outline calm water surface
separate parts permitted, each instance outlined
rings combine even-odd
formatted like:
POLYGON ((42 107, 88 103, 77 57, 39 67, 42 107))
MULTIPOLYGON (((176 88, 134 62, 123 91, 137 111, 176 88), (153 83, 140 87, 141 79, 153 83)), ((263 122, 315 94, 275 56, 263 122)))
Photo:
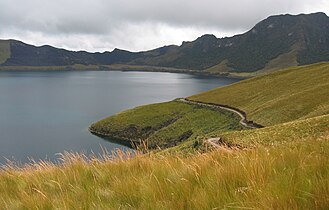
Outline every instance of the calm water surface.
POLYGON ((124 149, 128 148, 92 135, 88 131, 88 126, 92 123, 120 111, 140 105, 166 101, 181 97, 185 97, 206 90, 235 82, 238 80, 200 77, 182 74, 164 73, 126 72, 85 71, 81 72, 0 72, 0 163, 4 163, 6 158, 23 163, 30 157, 36 160, 41 159, 53 160, 58 157, 57 153, 63 153, 64 151, 83 152, 87 154, 101 152, 101 146, 111 150, 118 148, 124 149))

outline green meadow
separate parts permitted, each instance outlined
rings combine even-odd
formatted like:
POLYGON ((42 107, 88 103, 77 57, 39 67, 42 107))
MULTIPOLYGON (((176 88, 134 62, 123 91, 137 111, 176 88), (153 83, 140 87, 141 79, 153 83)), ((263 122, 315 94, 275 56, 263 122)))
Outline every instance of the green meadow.
POLYGON ((242 81, 238 83, 215 89, 189 97, 188 99, 203 102, 227 105, 238 108, 246 112, 249 119, 266 126, 273 125, 299 119, 304 119, 322 115, 329 114, 329 96, 328 92, 329 88, 329 63, 319 63, 311 65, 289 68, 266 75, 242 81))

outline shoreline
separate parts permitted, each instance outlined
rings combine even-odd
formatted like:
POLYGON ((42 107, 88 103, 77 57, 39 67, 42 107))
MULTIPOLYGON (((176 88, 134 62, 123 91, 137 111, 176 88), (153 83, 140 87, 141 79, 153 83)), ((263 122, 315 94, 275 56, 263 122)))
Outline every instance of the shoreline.
POLYGON ((149 66, 145 66, 113 65, 91 65, 87 66, 83 65, 59 66, 0 66, 0 72, 25 72, 34 71, 38 72, 40 71, 44 72, 49 71, 49 72, 58 71, 68 72, 73 71, 103 71, 126 72, 149 72, 170 73, 187 74, 191 75, 207 77, 212 78, 220 78, 241 79, 246 79, 250 77, 245 76, 241 76, 233 75, 229 73, 215 74, 199 70, 182 69, 166 67, 149 66))
POLYGON ((132 140, 127 138, 117 136, 109 134, 106 134, 96 130, 92 129, 92 125, 88 127, 88 131, 93 135, 97 136, 105 140, 111 141, 108 139, 111 138, 112 142, 119 144, 123 146, 125 146, 131 149, 136 150, 134 146, 132 145, 137 145, 141 143, 142 142, 132 140))

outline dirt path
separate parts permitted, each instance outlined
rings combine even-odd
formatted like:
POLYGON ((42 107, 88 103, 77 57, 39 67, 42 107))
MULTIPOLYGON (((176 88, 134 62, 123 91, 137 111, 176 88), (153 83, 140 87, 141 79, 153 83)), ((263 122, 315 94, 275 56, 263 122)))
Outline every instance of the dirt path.
POLYGON ((253 122, 254 121, 248 121, 246 115, 246 113, 236 108, 230 107, 226 105, 213 104, 209 103, 205 103, 197 101, 193 101, 183 98, 180 99, 180 101, 188 104, 192 104, 202 106, 213 108, 221 109, 236 113, 241 119, 239 123, 245 127, 250 128, 258 128, 265 127, 261 125, 253 122))
MULTIPOLYGON (((193 101, 183 98, 182 98, 178 100, 184 103, 198 105, 200 106, 213 108, 218 109, 226 110, 234 113, 238 115, 241 119, 239 122, 242 126, 253 129, 265 127, 261 125, 247 120, 246 113, 236 108, 227 106, 228 105, 221 105, 217 104, 205 103, 197 101, 193 101)), ((219 137, 217 138, 211 138, 206 140, 205 142, 216 148, 226 152, 231 152, 234 150, 224 144, 220 143, 221 142, 221 138, 219 137)))

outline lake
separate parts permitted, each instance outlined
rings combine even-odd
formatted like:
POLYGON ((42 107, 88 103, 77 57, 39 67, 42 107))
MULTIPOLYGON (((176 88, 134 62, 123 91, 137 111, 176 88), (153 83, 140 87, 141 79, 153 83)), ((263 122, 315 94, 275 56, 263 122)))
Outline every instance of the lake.
POLYGON ((110 151, 117 148, 125 150, 129 148, 113 142, 107 141, 88 133, 88 126, 92 123, 115 113, 141 105, 167 101, 180 97, 184 97, 238 81, 233 79, 201 77, 192 75, 168 73, 136 72, 83 71, 21 72, 0 72, 0 163, 5 163, 5 158, 22 163, 27 162, 29 157, 35 160, 55 160, 59 154, 65 151, 76 152, 82 152, 87 154, 96 153, 101 153, 101 146, 110 151))

